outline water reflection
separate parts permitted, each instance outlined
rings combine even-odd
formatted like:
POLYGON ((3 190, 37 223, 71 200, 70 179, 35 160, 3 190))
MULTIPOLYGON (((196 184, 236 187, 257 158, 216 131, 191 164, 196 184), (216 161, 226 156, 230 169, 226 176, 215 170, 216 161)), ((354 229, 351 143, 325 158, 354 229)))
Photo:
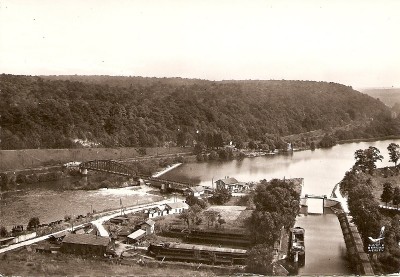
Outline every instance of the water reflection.
POLYGON ((299 268, 299 274, 302 275, 319 275, 318 274, 331 275, 351 274, 348 262, 346 259, 346 248, 338 219, 335 214, 327 214, 323 215, 311 215, 298 217, 296 221, 296 226, 301 226, 306 230, 305 237, 306 261, 304 267, 299 268))

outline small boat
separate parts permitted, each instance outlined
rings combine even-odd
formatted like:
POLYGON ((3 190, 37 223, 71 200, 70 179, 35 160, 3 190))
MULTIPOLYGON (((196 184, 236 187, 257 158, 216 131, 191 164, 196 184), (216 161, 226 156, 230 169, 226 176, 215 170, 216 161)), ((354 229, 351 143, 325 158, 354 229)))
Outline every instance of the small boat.
POLYGON ((295 227, 290 229, 289 244, 289 256, 291 261, 297 263, 301 264, 299 265, 304 265, 305 261, 305 245, 304 240, 305 232, 304 228, 299 227, 295 227))

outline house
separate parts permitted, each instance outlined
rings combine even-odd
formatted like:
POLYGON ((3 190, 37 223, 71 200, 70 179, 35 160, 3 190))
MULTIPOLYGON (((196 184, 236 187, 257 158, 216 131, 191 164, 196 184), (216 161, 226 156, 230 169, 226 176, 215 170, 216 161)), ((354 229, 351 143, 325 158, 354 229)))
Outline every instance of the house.
POLYGON ((186 190, 187 195, 191 195, 195 197, 201 197, 205 192, 205 188, 202 186, 194 186, 196 187, 191 187, 186 190))
POLYGON ((153 220, 149 219, 144 222, 140 224, 138 225, 140 225, 140 229, 145 230, 147 235, 154 233, 155 222, 153 220))
POLYGON ((184 210, 188 210, 189 209, 189 205, 184 202, 176 202, 174 203, 169 203, 165 204, 165 208, 167 212, 167 214, 175 214, 179 213, 179 214, 183 212, 184 210))
POLYGON ((147 209, 149 210, 145 210, 145 212, 148 216, 149 219, 164 215, 163 210, 159 207, 155 207, 151 208, 147 209))
POLYGON ((250 190, 250 186, 245 182, 238 182, 235 188, 234 187, 234 192, 242 192, 250 190))
POLYGON ((223 188, 227 189, 232 192, 235 188, 236 186, 239 182, 234 178, 224 178, 226 179, 221 179, 216 181, 216 188, 219 189, 223 188))
POLYGON ((135 243, 141 240, 146 235, 146 231, 141 229, 139 229, 127 236, 127 243, 130 244, 135 243))
POLYGON ((216 184, 217 189, 225 188, 231 192, 243 192, 249 190, 250 188, 248 184, 244 182, 240 182, 238 181, 234 178, 224 178, 226 179, 221 179, 215 182, 216 184))
POLYGON ((107 237, 85 234, 69 234, 63 239, 61 248, 61 252, 70 254, 87 255, 100 256, 104 256, 108 248, 111 240, 107 237))

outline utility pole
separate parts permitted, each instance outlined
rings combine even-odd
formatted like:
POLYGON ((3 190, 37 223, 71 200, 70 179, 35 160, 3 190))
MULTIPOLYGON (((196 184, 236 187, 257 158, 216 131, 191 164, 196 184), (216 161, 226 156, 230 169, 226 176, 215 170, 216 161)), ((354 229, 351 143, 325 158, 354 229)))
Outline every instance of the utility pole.
POLYGON ((2 132, 1 121, 1 114, 0 117, 0 151, 2 149, 1 144, 2 133, 1 130, 2 132))

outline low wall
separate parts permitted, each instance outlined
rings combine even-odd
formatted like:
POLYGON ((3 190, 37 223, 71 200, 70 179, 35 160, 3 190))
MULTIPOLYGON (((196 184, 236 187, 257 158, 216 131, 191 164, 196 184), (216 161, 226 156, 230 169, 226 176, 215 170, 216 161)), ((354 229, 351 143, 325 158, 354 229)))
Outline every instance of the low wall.
POLYGON ((373 269, 370 262, 369 257, 364 251, 364 246, 360 235, 357 228, 346 213, 342 212, 337 214, 343 234, 347 250, 349 261, 355 271, 356 275, 367 275, 371 276, 374 275, 373 269))
POLYGON ((17 243, 31 239, 36 237, 37 236, 36 232, 31 233, 22 235, 20 235, 18 236, 13 239, 12 243, 17 243))

